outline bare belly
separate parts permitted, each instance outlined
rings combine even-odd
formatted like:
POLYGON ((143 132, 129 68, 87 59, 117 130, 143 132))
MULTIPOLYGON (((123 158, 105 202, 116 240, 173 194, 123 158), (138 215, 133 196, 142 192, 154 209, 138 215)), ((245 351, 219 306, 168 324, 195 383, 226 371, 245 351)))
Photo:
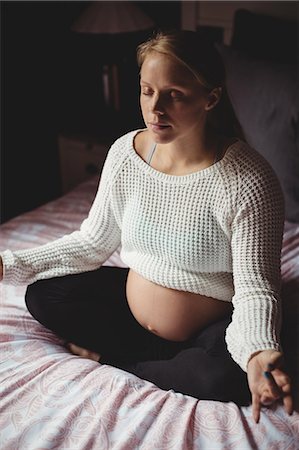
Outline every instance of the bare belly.
POLYGON ((232 310, 232 306, 230 302, 226 302, 202 295, 166 288, 151 282, 147 280, 135 272, 130 269, 126 285, 128 303, 133 315, 142 326, 157 335, 163 338, 174 341, 183 341, 188 339, 202 328, 228 315, 232 310))

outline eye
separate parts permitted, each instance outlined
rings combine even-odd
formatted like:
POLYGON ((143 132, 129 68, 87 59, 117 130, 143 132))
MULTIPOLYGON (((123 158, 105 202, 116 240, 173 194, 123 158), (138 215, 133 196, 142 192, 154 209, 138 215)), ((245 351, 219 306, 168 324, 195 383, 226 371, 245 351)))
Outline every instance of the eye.
POLYGON ((170 95, 173 100, 179 100, 183 99, 184 95, 183 93, 179 91, 174 90, 170 92, 170 95))
POLYGON ((141 88, 141 91, 142 95, 149 96, 153 94, 153 91, 151 89, 147 88, 141 88))

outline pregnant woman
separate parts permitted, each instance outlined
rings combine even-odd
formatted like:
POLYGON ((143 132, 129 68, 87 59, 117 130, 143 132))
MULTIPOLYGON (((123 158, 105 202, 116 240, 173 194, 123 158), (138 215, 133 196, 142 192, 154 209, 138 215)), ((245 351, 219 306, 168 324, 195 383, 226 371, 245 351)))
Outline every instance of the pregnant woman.
POLYGON ((124 369, 165 389, 170 389, 202 399, 233 401, 240 405, 252 403, 254 420, 258 421, 261 406, 282 400, 288 413, 293 412, 290 380, 283 366, 283 355, 280 343, 280 261, 284 216, 283 200, 279 183, 268 163, 246 143, 226 92, 224 67, 217 51, 194 32, 182 31, 172 33, 160 32, 138 47, 137 57, 140 68, 140 102, 145 128, 131 131, 117 139, 109 150, 93 205, 79 230, 40 247, 13 252, 7 250, 1 253, 0 273, 4 283, 27 284, 26 304, 34 318, 66 340, 68 347, 73 353, 124 369), (107 267, 103 264, 119 246, 122 260, 128 268, 107 267))

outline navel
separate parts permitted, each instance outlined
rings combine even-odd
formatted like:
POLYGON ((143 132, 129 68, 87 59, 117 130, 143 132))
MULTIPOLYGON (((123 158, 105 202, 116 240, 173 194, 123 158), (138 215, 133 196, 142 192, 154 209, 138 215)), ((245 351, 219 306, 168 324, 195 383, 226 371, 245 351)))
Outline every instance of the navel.
POLYGON ((151 325, 147 325, 147 327, 148 331, 153 332, 151 333, 157 334, 157 330, 154 329, 154 327, 153 329, 151 325))

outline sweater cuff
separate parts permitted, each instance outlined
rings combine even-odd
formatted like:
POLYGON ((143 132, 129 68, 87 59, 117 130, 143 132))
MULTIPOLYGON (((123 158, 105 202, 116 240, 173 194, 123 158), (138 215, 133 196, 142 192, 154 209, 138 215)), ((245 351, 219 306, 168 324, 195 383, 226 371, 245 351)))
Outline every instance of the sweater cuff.
POLYGON ((16 277, 13 277, 13 272, 10 271, 10 268, 14 266, 15 259, 14 256, 13 252, 9 250, 6 250, 2 252, 1 251, 0 256, 2 260, 3 268, 3 276, 2 283, 5 284, 10 284, 14 285, 18 284, 17 281, 16 277))
POLYGON ((243 347, 240 341, 238 339, 237 341, 232 338, 228 332, 226 336, 226 341, 228 350, 231 355, 232 359, 241 367, 244 372, 247 372, 247 366, 250 359, 256 354, 262 351, 266 350, 270 350, 281 351, 281 347, 279 343, 272 341, 266 342, 262 344, 256 345, 253 344, 247 347, 243 347))

